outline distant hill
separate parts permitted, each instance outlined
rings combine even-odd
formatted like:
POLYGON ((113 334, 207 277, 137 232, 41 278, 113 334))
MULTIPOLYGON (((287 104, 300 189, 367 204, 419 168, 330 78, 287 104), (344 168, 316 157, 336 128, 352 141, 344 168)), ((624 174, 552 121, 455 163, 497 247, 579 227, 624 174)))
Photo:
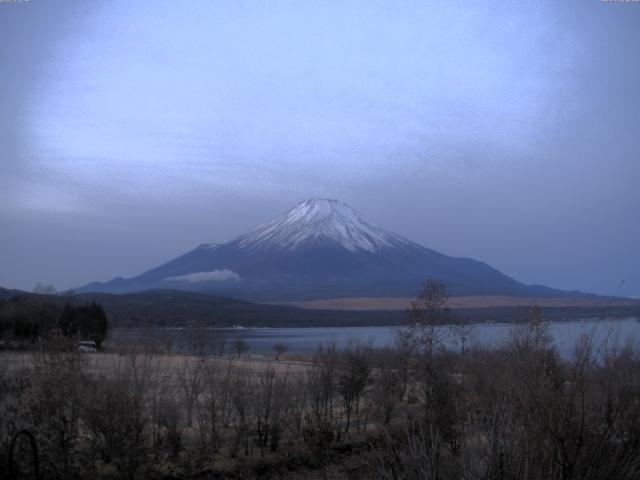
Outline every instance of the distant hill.
POLYGON ((356 297, 413 297, 424 281, 430 279, 442 280, 454 296, 499 295, 532 297, 587 296, 581 292, 566 292, 545 287, 520 283, 486 264, 472 259, 447 256, 389 232, 362 217, 347 205, 336 200, 312 199, 298 205, 281 217, 227 243, 202 245, 184 255, 133 278, 117 278, 105 283, 95 282, 80 288, 81 292, 127 293, 152 289, 167 289, 211 293, 249 300, 268 302, 356 297))
POLYGON ((292 326, 311 326, 315 325, 330 326, 389 324, 401 323, 405 316, 405 311, 377 311, 373 312, 313 310, 287 306, 258 304, 227 297, 191 292, 164 290, 154 290, 125 294, 85 293, 72 296, 74 302, 84 302, 95 301, 103 306, 113 324, 124 326, 136 326, 145 325, 168 326, 200 325, 212 327, 247 326, 281 327, 292 326))
POLYGON ((67 302, 74 304, 82 304, 94 301, 103 306, 112 326, 198 326, 215 327, 250 326, 257 327, 322 326, 387 325, 401 323, 405 317, 405 313, 401 311, 376 311, 372 312, 316 310, 312 310, 288 306, 258 304, 227 297, 181 291, 161 290, 138 292, 127 294, 86 293, 70 295, 47 295, 0 288, 0 302, 5 301, 17 296, 26 296, 52 302, 60 306, 67 302))
MULTIPOLYGON (((248 327, 285 327, 399 325, 408 318, 405 310, 355 310, 322 309, 308 309, 291 306, 258 304, 227 297, 191 292, 171 290, 155 290, 125 294, 83 293, 69 296, 37 294, 0 288, 0 304, 16 296, 27 296, 53 302, 60 306, 67 302, 82 304, 94 301, 103 306, 112 326, 132 327, 151 326, 178 327, 188 326, 225 327, 239 326, 248 327)), ((566 320, 610 316, 626 317, 640 314, 640 305, 627 303, 610 305, 552 306, 543 307, 543 317, 549 320, 566 320)), ((455 308, 451 310, 451 321, 456 322, 516 322, 526 319, 527 306, 511 306, 455 308)))
POLYGON ((4 288, 0 287, 0 301, 5 301, 17 295, 33 295, 31 293, 19 290, 11 289, 4 288))

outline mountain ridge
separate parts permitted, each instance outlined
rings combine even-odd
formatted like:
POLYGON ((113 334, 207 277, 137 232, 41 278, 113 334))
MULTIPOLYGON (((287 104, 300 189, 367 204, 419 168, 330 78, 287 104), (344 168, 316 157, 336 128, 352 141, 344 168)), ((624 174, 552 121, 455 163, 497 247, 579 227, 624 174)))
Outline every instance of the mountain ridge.
MULTIPOLYGON (((283 215, 225 243, 217 244, 203 244, 172 260, 132 278, 119 277, 105 283, 93 282, 77 290, 81 292, 100 292, 121 293, 162 288, 220 294, 253 301, 304 300, 366 296, 414 296, 423 281, 430 279, 443 281, 454 295, 560 296, 569 293, 542 286, 526 285, 511 278, 487 264, 473 259, 447 256, 388 231, 363 217, 346 204, 332 199, 310 199, 295 206, 283 215)), ((590 295, 580 292, 571 292, 572 295, 590 295)))

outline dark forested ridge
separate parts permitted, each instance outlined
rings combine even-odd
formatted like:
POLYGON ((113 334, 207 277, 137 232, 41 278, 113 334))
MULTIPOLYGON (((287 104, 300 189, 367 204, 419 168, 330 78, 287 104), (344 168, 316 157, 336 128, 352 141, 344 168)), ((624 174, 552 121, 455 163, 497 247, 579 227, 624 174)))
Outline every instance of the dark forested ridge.
POLYGON ((0 342, 0 346, 11 348, 21 348, 40 339, 56 335, 71 339, 92 341, 98 349, 106 336, 109 325, 107 316, 102 306, 94 301, 89 301, 84 303, 72 302, 69 296, 64 297, 3 290, 0 294, 0 342))
MULTIPOLYGON (((0 317, 12 298, 20 297, 29 298, 29 311, 44 321, 52 315, 52 309, 61 309, 67 302, 74 305, 82 305, 94 302, 103 307, 112 326, 184 326, 193 325, 213 327, 245 326, 274 327, 395 325, 403 323, 407 312, 400 310, 359 311, 349 310, 314 310, 288 306, 259 304, 227 297, 190 292, 167 290, 155 290, 126 294, 88 293, 60 295, 48 295, 28 293, 15 290, 0 289, 0 317)), ((546 320, 565 320, 611 316, 619 317, 638 315, 640 306, 616 306, 604 307, 550 307, 541 309, 546 320)), ((499 322, 510 322, 519 319, 519 312, 527 309, 520 307, 495 307, 491 308, 463 308, 452 310, 451 321, 468 323, 492 321, 499 322)))
POLYGON ((226 297, 189 292, 165 290, 154 290, 128 294, 111 294, 91 293, 75 295, 74 299, 81 302, 95 301, 104 306, 114 323, 123 326, 153 325, 164 326, 202 325, 211 327, 248 326, 273 327, 371 325, 396 324, 402 321, 405 313, 396 311, 376 311, 372 312, 311 310, 295 307, 259 304, 226 297))
POLYGON ((14 290, 0 289, 0 318, 4 310, 8 310, 10 303, 22 298, 22 303, 29 304, 30 317, 45 320, 52 316, 57 317, 64 304, 81 305, 95 303, 101 305, 105 310, 112 326, 139 326, 143 325, 164 326, 184 326, 193 325, 213 327, 248 326, 269 326, 274 327, 305 326, 387 325, 400 323, 405 313, 400 311, 376 311, 372 312, 311 310, 295 307, 258 304, 227 297, 172 290, 156 290, 127 294, 84 293, 80 294, 52 295, 36 294, 14 290))

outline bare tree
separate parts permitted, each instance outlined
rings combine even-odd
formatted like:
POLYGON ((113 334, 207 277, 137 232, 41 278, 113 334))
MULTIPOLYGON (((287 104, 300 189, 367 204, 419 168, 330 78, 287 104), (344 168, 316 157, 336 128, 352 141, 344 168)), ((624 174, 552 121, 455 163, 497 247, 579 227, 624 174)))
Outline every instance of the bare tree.
POLYGON ((112 464, 117 472, 119 478, 135 479, 150 466, 150 459, 149 439, 152 422, 151 412, 148 407, 150 384, 157 371, 153 364, 151 355, 139 358, 135 355, 130 355, 116 365, 109 377, 97 377, 88 385, 83 417, 84 423, 89 433, 90 449, 93 457, 105 464, 112 464))
POLYGON ((233 343, 234 350, 237 356, 239 357, 241 356, 248 351, 249 351, 249 346, 247 342, 245 340, 238 338, 233 343))
POLYGON ((289 349, 287 345, 283 343, 277 343, 273 345, 273 349, 276 354, 276 360, 279 360, 281 355, 288 351, 288 349, 289 349))
POLYGON ((194 362, 188 358, 183 360, 177 375, 179 387, 182 391, 182 396, 186 409, 186 416, 187 426, 191 428, 193 421, 193 410, 198 398, 202 392, 203 388, 203 384, 204 362, 202 358, 194 362))
POLYGON ((313 358, 313 366, 307 370, 306 374, 307 378, 307 389, 311 410, 311 414, 313 422, 328 422, 332 420, 333 414, 333 409, 335 398, 338 392, 337 380, 338 364, 338 354, 335 343, 325 347, 320 345, 316 353, 313 358))
POLYGON ((236 370, 231 362, 222 365, 216 362, 207 364, 203 374, 203 383, 202 402, 199 403, 198 421, 202 449, 216 453, 222 445, 222 431, 230 425, 233 408, 231 401, 233 381, 236 375, 236 370))
POLYGON ((288 374, 280 372, 278 375, 270 364, 260 375, 257 382, 253 383, 253 397, 255 417, 255 425, 254 438, 259 447, 262 456, 266 447, 275 452, 278 448, 286 420, 289 413, 290 399, 290 386, 288 374))
POLYGON ((227 336, 225 330, 216 328, 217 329, 209 330, 211 347, 214 355, 220 357, 224 355, 227 342, 227 336))
MULTIPOLYGON (((75 351, 52 346, 51 350, 48 349, 32 354, 33 368, 30 377, 30 387, 21 400, 25 404, 23 414, 27 423, 37 437, 42 456, 47 460, 44 466, 46 475, 54 477, 69 478, 73 477, 79 466, 79 437, 78 433, 86 375, 86 357, 75 351)), ((65 339, 59 339, 66 345, 65 339)))
POLYGON ((251 426, 254 415, 253 408, 255 404, 251 400, 252 385, 249 380, 251 377, 251 372, 239 369, 236 377, 232 380, 231 387, 231 404, 233 408, 233 415, 232 424, 235 434, 230 446, 231 457, 236 457, 240 451, 243 451, 245 456, 249 455, 252 447, 251 438, 251 426))
POLYGON ((371 370, 365 349, 359 342, 351 341, 343 353, 344 363, 339 372, 338 379, 338 388, 342 398, 346 417, 345 432, 349 432, 352 414, 355 410, 356 418, 356 427, 359 431, 359 417, 361 397, 370 380, 371 374, 371 370))
POLYGON ((176 459, 180 454, 183 449, 183 433, 187 425, 182 418, 184 413, 174 395, 165 395, 159 401, 157 407, 157 413, 155 418, 155 422, 162 430, 162 434, 156 441, 156 446, 167 447, 171 458, 176 459))
POLYGON ((199 327, 192 327, 187 329, 187 346, 189 353, 193 355, 202 356, 205 354, 206 348, 207 330, 203 328, 198 326, 199 327))
MULTIPOLYGON (((399 408, 402 404, 402 400, 405 392, 401 370, 397 364, 389 364, 389 358, 384 362, 379 362, 376 369, 373 377, 374 385, 373 391, 371 396, 374 402, 375 408, 374 412, 385 427, 390 424, 394 410, 399 408)), ((393 352, 388 352, 388 356, 393 360, 393 352)))
POLYGON ((443 335, 439 328, 447 323, 449 316, 447 305, 449 295, 445 285, 441 282, 430 280, 425 282, 421 291, 411 304, 408 314, 408 326, 396 330, 396 340, 400 347, 404 348, 427 357, 427 361, 431 362, 438 349, 442 348, 443 335))

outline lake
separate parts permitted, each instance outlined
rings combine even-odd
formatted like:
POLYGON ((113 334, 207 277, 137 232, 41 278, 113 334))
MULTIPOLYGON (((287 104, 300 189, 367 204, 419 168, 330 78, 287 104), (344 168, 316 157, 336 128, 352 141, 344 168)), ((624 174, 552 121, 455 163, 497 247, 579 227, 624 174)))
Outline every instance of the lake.
MULTIPOLYGON (((328 345, 335 342, 338 348, 342 348, 353 339, 377 347, 393 346, 394 340, 394 332, 397 327, 343 327, 269 328, 230 328, 226 329, 214 328, 113 328, 104 345, 112 348, 137 346, 152 348, 156 350, 180 353, 198 352, 211 354, 223 347, 228 354, 232 351, 234 340, 243 339, 249 347, 248 353, 262 354, 273 353, 272 346, 278 342, 287 345, 289 353, 310 353, 315 351, 320 344, 328 345)), ((548 323, 555 346, 563 356, 568 357, 572 353, 576 340, 583 334, 593 334, 598 345, 605 341, 612 346, 623 346, 628 342, 636 342, 640 337, 640 322, 633 318, 626 319, 592 320, 548 323)), ((465 345, 479 344, 485 346, 497 345, 506 339, 514 325, 510 324, 468 324, 469 335, 465 345)), ((440 327, 441 333, 451 348, 461 348, 460 342, 456 343, 449 327, 440 327)))

